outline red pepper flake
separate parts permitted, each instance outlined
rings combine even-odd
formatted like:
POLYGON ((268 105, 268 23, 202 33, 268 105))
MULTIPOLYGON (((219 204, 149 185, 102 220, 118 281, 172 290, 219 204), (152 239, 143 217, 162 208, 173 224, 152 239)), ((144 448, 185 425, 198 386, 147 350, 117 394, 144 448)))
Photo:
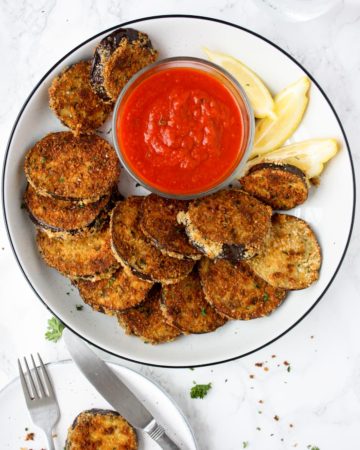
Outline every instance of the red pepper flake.
POLYGON ((285 361, 282 363, 286 366, 289 366, 291 364, 287 361, 285 361))
POLYGON ((279 421, 280 419, 278 415, 275 415, 274 418, 274 420, 279 421))
POLYGON ((255 363, 255 366, 258 367, 262 367, 263 365, 263 363, 262 362, 259 362, 255 363))
POLYGON ((275 353, 274 355, 271 355, 271 358, 276 358, 276 357, 275 353))

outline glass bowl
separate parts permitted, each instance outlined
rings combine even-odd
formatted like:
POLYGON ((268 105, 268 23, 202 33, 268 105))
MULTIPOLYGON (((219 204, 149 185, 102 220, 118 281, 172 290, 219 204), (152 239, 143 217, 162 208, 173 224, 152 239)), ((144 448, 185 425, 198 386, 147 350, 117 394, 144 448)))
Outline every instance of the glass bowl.
POLYGON ((215 192, 227 186, 240 175, 253 144, 255 124, 253 111, 248 98, 244 90, 234 77, 221 67, 200 58, 188 57, 173 57, 158 61, 152 64, 147 66, 135 74, 128 82, 122 90, 116 102, 113 115, 112 132, 114 145, 122 165, 134 180, 151 192, 164 197, 186 200, 201 197, 215 192), (172 68, 189 68, 204 72, 210 75, 222 83, 232 95, 239 110, 242 121, 243 138, 238 151, 239 158, 230 174, 206 190, 189 193, 171 193, 150 184, 134 171, 128 162, 124 153, 121 148, 117 134, 117 124, 123 111, 123 107, 131 94, 144 80, 157 73, 172 68))

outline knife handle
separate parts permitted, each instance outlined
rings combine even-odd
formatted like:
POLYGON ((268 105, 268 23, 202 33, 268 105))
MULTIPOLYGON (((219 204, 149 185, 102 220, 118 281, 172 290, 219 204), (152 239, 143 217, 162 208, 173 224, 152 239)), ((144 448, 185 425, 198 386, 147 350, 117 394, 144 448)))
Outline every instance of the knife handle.
POLYGON ((153 419, 147 427, 143 429, 160 447, 161 449, 166 450, 181 450, 170 438, 165 432, 164 428, 160 425, 153 419))
POLYGON ((165 432, 160 438, 156 441, 160 448, 164 450, 180 450, 180 449, 169 437, 165 432))

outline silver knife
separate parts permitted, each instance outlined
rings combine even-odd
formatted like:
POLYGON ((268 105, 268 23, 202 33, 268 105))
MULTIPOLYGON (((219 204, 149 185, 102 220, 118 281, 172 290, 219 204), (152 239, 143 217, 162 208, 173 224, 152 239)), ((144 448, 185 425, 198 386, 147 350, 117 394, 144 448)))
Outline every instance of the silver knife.
POLYGON ((63 337, 69 352, 73 360, 80 370, 88 380, 109 404, 125 418, 133 427, 146 433, 164 450, 180 450, 178 446, 170 439, 161 425, 159 425, 151 414, 131 391, 103 361, 78 337, 66 328, 63 333, 63 337))

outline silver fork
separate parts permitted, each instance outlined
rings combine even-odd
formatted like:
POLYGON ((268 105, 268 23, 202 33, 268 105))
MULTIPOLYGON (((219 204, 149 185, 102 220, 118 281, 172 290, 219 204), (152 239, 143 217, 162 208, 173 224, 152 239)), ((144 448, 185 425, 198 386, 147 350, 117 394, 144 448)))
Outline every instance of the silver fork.
POLYGON ((58 421, 60 416, 60 412, 56 397, 48 374, 39 353, 37 355, 41 366, 36 366, 33 354, 31 357, 33 368, 30 370, 28 363, 24 356, 24 364, 26 368, 26 375, 24 372, 20 361, 18 358, 18 364, 21 383, 28 409, 33 423, 45 432, 48 443, 48 450, 55 450, 52 433, 54 426, 58 421))

